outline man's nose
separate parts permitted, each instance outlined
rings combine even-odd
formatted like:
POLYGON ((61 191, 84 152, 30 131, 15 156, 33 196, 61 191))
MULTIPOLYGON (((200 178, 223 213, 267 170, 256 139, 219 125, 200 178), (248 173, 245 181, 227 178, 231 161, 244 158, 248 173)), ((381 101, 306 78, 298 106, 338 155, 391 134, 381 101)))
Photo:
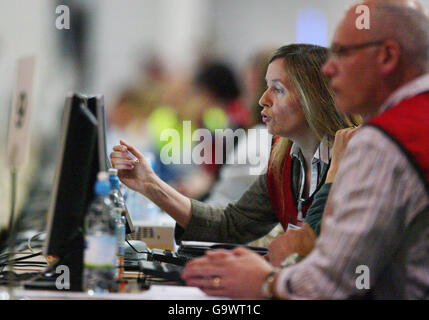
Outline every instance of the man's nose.
POLYGON ((335 73, 336 68, 335 67, 334 63, 330 57, 322 67, 322 72, 326 77, 331 78, 335 73))

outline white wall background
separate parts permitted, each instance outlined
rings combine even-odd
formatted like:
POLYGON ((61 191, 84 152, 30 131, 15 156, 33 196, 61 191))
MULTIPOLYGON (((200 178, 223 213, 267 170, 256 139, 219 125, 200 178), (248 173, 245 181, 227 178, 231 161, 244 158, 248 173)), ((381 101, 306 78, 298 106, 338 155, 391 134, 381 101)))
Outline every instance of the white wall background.
POLYGON ((206 36, 208 27, 207 13, 211 4, 210 0, 182 0, 178 1, 162 0, 129 0, 125 1, 111 0, 95 0, 93 13, 94 21, 94 28, 91 35, 94 42, 93 56, 95 60, 91 90, 95 92, 103 92, 106 96, 106 103, 112 102, 119 89, 137 76, 136 66, 154 53, 159 54, 170 69, 184 72, 195 66, 195 55, 201 40, 206 36))
MULTIPOLYGON (((155 52, 159 53, 172 71, 191 72, 201 48, 205 46, 213 53, 225 58, 240 69, 248 56, 263 47, 275 47, 297 41, 297 35, 301 35, 298 40, 304 40, 301 31, 297 30, 297 16, 306 10, 326 18, 326 30, 322 32, 317 27, 313 35, 311 29, 307 35, 310 39, 318 38, 321 44, 329 44, 336 25, 345 9, 352 1, 348 0, 118 0, 72 0, 88 11, 89 37, 88 58, 85 62, 90 75, 85 89, 87 93, 105 93, 107 106, 112 103, 121 87, 135 78, 137 74, 137 64, 155 52)), ((6 128, 15 74, 16 60, 23 55, 34 54, 38 56, 38 71, 34 99, 32 146, 32 155, 37 156, 39 143, 48 135, 58 135, 60 112, 66 93, 80 87, 81 79, 76 78, 75 68, 58 49, 58 33, 63 31, 55 29, 55 8, 62 1, 46 0, 0 0, 0 156, 0 177, 2 184, 0 195, 0 226, 7 224, 9 211, 9 173, 5 165, 6 128)), ((26 194, 26 187, 37 169, 31 160, 20 176, 19 193, 21 204, 26 194)), ((429 0, 421 0, 425 7, 429 9, 429 0)), ((314 21, 308 21, 310 27, 314 21)))
MULTIPOLYGON (((67 63, 54 54, 55 41, 54 32, 55 32, 53 15, 55 8, 52 1, 13 0, 15 1, 1 0, 0 5, 0 121, 0 180, 2 185, 0 195, 0 226, 4 226, 8 221, 10 207, 9 202, 9 172, 6 166, 6 140, 9 110, 12 98, 12 92, 15 82, 16 61, 20 57, 35 54, 38 58, 34 92, 34 106, 32 121, 31 156, 37 156, 39 141, 43 138, 43 132, 52 132, 58 129, 57 122, 58 102, 63 100, 68 87, 72 86, 73 81, 69 75, 67 63)), ((33 161, 29 161, 27 166, 18 174, 18 200, 21 205, 26 196, 26 187, 34 176, 36 168, 33 161)))

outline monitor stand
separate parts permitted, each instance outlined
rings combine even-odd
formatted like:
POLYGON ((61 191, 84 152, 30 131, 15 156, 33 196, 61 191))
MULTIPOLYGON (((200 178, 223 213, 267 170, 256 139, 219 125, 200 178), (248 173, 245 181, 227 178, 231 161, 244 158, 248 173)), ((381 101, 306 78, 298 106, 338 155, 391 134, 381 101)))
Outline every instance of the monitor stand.
POLYGON ((31 282, 26 283, 24 286, 26 289, 47 290, 69 291, 82 292, 83 288, 82 284, 83 280, 83 255, 84 241, 82 232, 79 232, 72 240, 66 254, 56 263, 52 270, 41 275, 31 282), (69 286, 65 283, 69 277, 69 286))

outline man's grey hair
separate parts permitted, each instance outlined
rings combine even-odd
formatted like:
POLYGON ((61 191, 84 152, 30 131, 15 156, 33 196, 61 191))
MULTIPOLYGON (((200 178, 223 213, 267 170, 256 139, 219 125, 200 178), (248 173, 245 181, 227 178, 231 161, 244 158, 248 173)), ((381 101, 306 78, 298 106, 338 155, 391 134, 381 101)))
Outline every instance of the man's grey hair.
POLYGON ((385 40, 389 39, 396 40, 401 47, 405 61, 409 67, 414 67, 417 71, 426 72, 429 70, 429 17, 424 11, 408 6, 401 5, 392 1, 376 1, 376 3, 371 9, 371 24, 370 37, 374 40, 385 40))

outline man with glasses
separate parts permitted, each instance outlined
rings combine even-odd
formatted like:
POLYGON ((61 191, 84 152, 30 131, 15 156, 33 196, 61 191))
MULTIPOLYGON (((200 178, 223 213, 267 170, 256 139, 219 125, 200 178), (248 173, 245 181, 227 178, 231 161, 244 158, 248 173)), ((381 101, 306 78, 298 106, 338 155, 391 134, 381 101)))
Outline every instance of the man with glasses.
POLYGON ((330 57, 323 70, 330 79, 336 98, 337 107, 343 112, 363 115, 366 124, 355 133, 348 146, 338 171, 325 208, 321 234, 312 253, 298 264, 282 269, 275 269, 255 254, 244 249, 214 252, 192 262, 186 268, 182 276, 190 283, 196 278, 208 279, 206 283, 217 283, 214 289, 200 280, 202 289, 210 294, 256 298, 271 297, 290 299, 342 299, 370 297, 380 299, 429 299, 429 57, 429 18, 423 12, 421 5, 415 1, 395 0, 370 0, 358 4, 349 9, 340 23, 334 36, 330 57), (356 25, 360 4, 370 9, 370 29, 359 29, 356 25), (261 273, 265 275, 265 283, 256 283, 261 273))

